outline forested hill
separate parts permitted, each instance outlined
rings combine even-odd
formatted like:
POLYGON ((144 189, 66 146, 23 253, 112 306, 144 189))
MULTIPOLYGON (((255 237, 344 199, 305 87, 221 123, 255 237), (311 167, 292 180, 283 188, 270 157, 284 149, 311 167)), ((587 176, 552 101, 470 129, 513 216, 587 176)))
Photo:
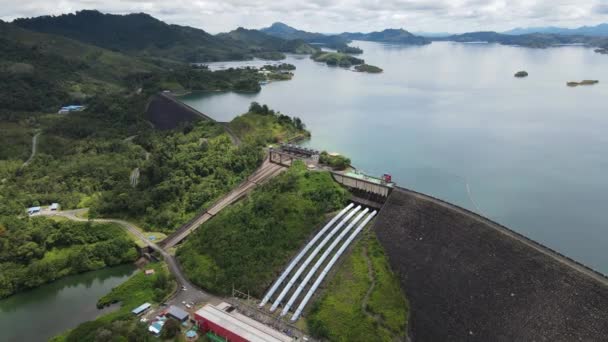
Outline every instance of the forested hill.
POLYGON ((414 45, 421 45, 430 44, 430 40, 424 37, 417 36, 403 29, 386 29, 382 31, 366 33, 342 33, 340 36, 350 40, 360 40, 390 43, 396 43, 414 45))
POLYGON ((25 30, 8 23, 0 22, 0 79, 0 110, 44 110, 55 111, 69 100, 83 99, 90 95, 120 91, 124 91, 130 84, 128 75, 161 71, 159 67, 135 58, 59 36, 44 34, 25 30))
POLYGON ((251 44, 245 40, 236 40, 224 35, 212 35, 200 29, 184 26, 167 24, 147 14, 141 13, 123 15, 105 14, 95 10, 83 10, 73 14, 17 19, 13 23, 23 28, 35 31, 60 35, 112 50, 145 56, 167 58, 187 62, 197 62, 248 59, 262 53, 277 52, 286 46, 284 41, 270 41, 261 48, 255 42, 251 44))
MULTIPOLYGON (((259 53, 263 53, 265 51, 290 52, 304 54, 312 54, 317 50, 300 39, 284 39, 269 35, 263 32, 256 30, 251 30, 240 27, 235 30, 225 33, 221 33, 217 35, 218 38, 234 42, 240 44, 244 44, 248 45, 251 51, 259 51, 259 53)), ((269 57, 273 57, 270 53, 266 53, 267 59, 279 59, 277 58, 267 58, 269 57)))
POLYGON ((401 44, 420 45, 429 44, 430 40, 421 36, 417 36, 403 29, 387 29, 378 32, 362 33, 356 33, 346 32, 339 34, 325 34, 309 32, 297 29, 280 22, 275 22, 270 27, 259 29, 261 31, 274 36, 286 39, 301 39, 308 42, 321 43, 337 49, 349 42, 353 40, 359 40, 379 42, 396 43, 401 44))
POLYGON ((432 40, 439 41, 474 42, 480 42, 497 43, 505 45, 515 45, 534 48, 544 48, 558 45, 571 44, 582 44, 601 47, 608 45, 608 37, 599 37, 555 34, 536 33, 532 34, 514 35, 504 34, 491 31, 484 31, 480 32, 473 32, 443 37, 432 38, 432 40))

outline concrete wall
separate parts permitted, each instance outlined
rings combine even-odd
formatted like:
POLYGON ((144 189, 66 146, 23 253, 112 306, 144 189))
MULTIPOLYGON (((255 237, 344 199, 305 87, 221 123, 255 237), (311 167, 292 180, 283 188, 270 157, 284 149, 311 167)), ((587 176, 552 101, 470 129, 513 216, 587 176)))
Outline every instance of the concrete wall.
POLYGON ((410 329, 412 341, 604 341, 608 335, 608 279, 554 252, 515 234, 510 234, 508 229, 470 212, 423 195, 397 188, 391 194, 377 218, 374 228, 388 256, 392 268, 398 275, 411 305, 410 329))
POLYGON ((337 173, 332 173, 334 180, 339 183, 348 187, 357 189, 387 197, 390 192, 391 188, 381 185, 368 182, 355 178, 350 177, 337 173))

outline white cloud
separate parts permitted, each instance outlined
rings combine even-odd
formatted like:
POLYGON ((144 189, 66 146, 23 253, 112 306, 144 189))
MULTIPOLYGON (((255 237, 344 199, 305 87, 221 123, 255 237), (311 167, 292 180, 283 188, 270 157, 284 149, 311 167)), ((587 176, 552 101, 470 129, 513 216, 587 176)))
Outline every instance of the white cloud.
POLYGON ((103 12, 118 13, 145 12, 170 23, 199 27, 213 33, 230 30, 240 26, 255 28, 266 26, 275 21, 281 21, 302 29, 322 32, 367 31, 401 27, 413 31, 445 31, 458 32, 480 30, 504 30, 520 26, 557 25, 571 27, 608 21, 608 2, 604 0, 311 0, 307 1, 295 0, 270 1, 258 0, 174 0, 170 1, 150 0, 0 0, 0 19, 4 20, 49 14, 56 15, 84 9, 97 9, 103 12))

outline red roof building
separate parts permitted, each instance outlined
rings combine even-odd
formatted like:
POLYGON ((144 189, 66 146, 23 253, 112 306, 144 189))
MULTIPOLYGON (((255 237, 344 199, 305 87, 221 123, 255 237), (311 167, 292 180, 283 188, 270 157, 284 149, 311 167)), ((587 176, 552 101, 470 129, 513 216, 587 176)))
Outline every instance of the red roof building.
POLYGON ((288 342, 294 340, 286 335, 266 325, 241 314, 227 303, 222 303, 219 305, 206 305, 195 313, 195 319, 200 328, 204 331, 211 331, 216 335, 224 338, 228 341, 243 342, 249 341, 254 342, 288 342))

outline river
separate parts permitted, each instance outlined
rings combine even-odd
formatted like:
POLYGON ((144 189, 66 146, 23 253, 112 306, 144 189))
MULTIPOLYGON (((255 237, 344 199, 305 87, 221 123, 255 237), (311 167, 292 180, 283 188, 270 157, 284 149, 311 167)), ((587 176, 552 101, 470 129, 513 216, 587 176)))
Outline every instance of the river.
MULTIPOLYGON (((608 182, 605 172, 608 168, 608 115, 606 103, 608 92, 608 56, 594 53, 592 49, 572 46, 544 49, 534 49, 487 44, 467 44, 444 42, 418 47, 354 42, 366 51, 361 57, 368 63, 382 67, 385 72, 379 75, 358 73, 317 63, 306 57, 291 56, 285 61, 297 66, 293 80, 268 84, 257 94, 216 93, 187 95, 183 101, 220 121, 227 121, 246 110, 250 101, 257 101, 289 115, 300 116, 312 132, 312 138, 306 145, 348 155, 356 166, 373 175, 390 173, 399 185, 436 196, 480 213, 596 269, 608 274, 608 230, 604 214, 608 182), (600 83, 594 86, 569 88, 565 82, 599 78, 600 83), (531 76, 523 79, 512 77, 518 70, 527 70, 531 76)), ((231 66, 239 63, 222 63, 215 65, 231 66)))
POLYGON ((117 309, 117 307, 108 307, 102 310, 95 308, 98 299, 123 282, 135 271, 134 265, 123 265, 66 277, 46 285, 0 300, 0 340, 4 342, 39 341, 45 341, 54 336, 83 322, 92 320, 102 314, 117 309))

